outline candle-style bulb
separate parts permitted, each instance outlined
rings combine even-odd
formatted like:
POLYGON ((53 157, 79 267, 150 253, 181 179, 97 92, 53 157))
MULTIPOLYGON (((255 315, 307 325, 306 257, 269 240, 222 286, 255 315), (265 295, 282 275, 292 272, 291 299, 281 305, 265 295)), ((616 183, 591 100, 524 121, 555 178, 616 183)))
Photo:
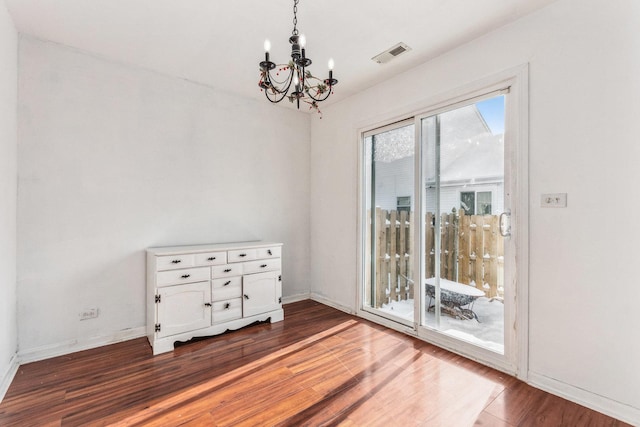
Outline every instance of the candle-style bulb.
POLYGON ((297 87, 299 83, 299 79, 298 78, 297 73, 294 72, 293 80, 293 84, 297 87))
POLYGON ((304 48, 306 44, 306 39, 305 35, 300 35, 299 40, 299 44, 301 48, 304 48))
POLYGON ((269 40, 267 38, 264 42, 264 50, 267 52, 269 52, 271 48, 271 44, 269 40))
POLYGON ((331 72, 333 70, 335 63, 334 65, 334 61, 331 57, 331 59, 329 59, 328 64, 328 68, 331 72))

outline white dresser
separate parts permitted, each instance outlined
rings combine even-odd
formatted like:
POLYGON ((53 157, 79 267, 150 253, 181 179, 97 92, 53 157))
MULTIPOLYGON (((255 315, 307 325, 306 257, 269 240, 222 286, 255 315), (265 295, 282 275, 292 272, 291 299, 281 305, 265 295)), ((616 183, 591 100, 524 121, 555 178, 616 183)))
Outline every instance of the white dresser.
POLYGON ((271 323, 283 320, 281 276, 281 243, 255 242, 147 248, 147 334, 154 355, 173 350, 175 342, 188 340, 194 337, 209 336, 240 328, 255 322, 270 319, 271 323))

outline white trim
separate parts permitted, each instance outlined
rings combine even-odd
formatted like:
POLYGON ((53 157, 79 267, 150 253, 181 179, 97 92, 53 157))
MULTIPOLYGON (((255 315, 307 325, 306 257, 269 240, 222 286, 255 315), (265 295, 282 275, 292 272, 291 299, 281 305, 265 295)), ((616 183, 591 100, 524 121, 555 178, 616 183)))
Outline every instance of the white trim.
POLYGON ((20 365, 17 353, 12 356, 9 362, 7 369, 3 375, 0 379, 0 403, 3 400, 20 366, 20 365))
MULTIPOLYGON (((386 319, 393 322, 393 323, 397 323, 400 327, 404 326, 409 328, 414 331, 415 328, 415 323, 413 319, 408 320, 408 319, 395 315, 391 312, 380 309, 369 307, 363 305, 359 315, 368 319, 386 319)), ((415 331, 411 334, 415 335, 415 331)), ((376 320, 372 320, 374 321, 383 322, 376 320)))
POLYGON ((18 352, 18 356, 21 364, 30 363, 76 352, 95 348, 146 336, 146 326, 124 330, 108 336, 93 337, 79 341, 77 340, 71 340, 64 342, 33 348, 18 352))
POLYGON ((326 297, 316 293, 312 292, 310 295, 310 299, 317 302, 328 306, 344 312, 348 314, 355 315, 354 310, 350 307, 344 305, 331 300, 326 297))
POLYGON ((408 117, 403 120, 395 121, 389 124, 381 126, 371 128, 371 129, 361 133, 361 138, 365 138, 387 132, 404 127, 410 126, 414 124, 415 122, 413 117, 408 117))
POLYGON ((529 368, 529 230, 530 226, 529 217, 529 65, 525 64, 507 71, 512 72, 517 84, 513 89, 512 98, 517 100, 518 123, 517 132, 518 150, 516 154, 515 179, 516 198, 512 204, 517 207, 514 231, 516 238, 516 296, 516 321, 514 326, 516 330, 517 359, 516 364, 517 369, 516 376, 523 381, 527 381, 529 368))
POLYGON ((417 339, 416 331, 413 324, 409 326, 395 321, 390 317, 385 317, 381 314, 385 312, 380 312, 380 315, 376 315, 375 313, 362 310, 358 313, 358 317, 359 317, 377 324, 384 326, 388 328, 405 334, 413 337, 417 339))
POLYGON ((529 384, 534 387, 564 398, 578 404, 623 421, 632 425, 640 426, 640 409, 611 399, 551 378, 535 372, 529 372, 529 384))
POLYGON ((283 296, 282 299, 282 304, 287 304, 301 301, 309 299, 311 299, 311 293, 309 292, 304 292, 306 293, 302 293, 288 296, 283 296))
POLYGON ((477 362, 513 376, 516 374, 516 366, 503 355, 473 344, 466 344, 458 338, 452 337, 442 332, 437 331, 421 325, 418 329, 418 338, 422 340, 442 348, 453 353, 460 355, 477 362))
POLYGON ((354 314, 360 317, 365 313, 363 309, 364 288, 364 281, 366 276, 364 272, 365 268, 365 248, 364 241, 366 234, 364 230, 365 225, 363 220, 366 213, 364 191, 366 187, 365 181, 364 144, 364 129, 356 129, 357 157, 357 175, 358 179, 355 198, 357 202, 356 235, 356 297, 354 314))

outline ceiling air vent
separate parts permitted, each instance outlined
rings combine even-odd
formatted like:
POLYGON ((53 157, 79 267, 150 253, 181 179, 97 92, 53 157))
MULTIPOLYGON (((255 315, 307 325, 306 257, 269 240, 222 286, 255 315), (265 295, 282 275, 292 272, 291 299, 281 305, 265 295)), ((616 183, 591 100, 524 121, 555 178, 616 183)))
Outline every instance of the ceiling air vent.
POLYGON ((388 62, 405 52, 412 50, 409 46, 404 43, 400 42, 383 52, 373 57, 372 60, 379 64, 383 64, 388 62))

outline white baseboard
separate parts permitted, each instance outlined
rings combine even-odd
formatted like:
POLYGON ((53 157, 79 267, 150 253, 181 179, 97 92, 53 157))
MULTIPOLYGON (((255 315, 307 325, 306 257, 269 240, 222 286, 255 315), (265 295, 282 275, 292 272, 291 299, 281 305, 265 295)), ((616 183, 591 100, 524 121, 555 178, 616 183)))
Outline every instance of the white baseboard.
POLYGON ((329 299, 324 296, 312 292, 310 295, 310 299, 312 300, 328 306, 353 315, 356 313, 353 308, 345 306, 341 304, 329 299))
POLYGON ((123 330, 107 336, 93 337, 81 340, 72 340, 65 342, 24 350, 18 351, 18 357, 21 364, 29 363, 47 359, 72 353, 95 348, 128 340, 146 336, 146 327, 141 327, 123 330))
POLYGON ((285 304, 301 301, 308 299, 310 299, 310 294, 311 293, 308 292, 304 293, 288 296, 282 298, 282 303, 285 304))
POLYGON ((0 378, 0 403, 4 399, 5 395, 17 372, 20 365, 17 353, 13 355, 10 361, 7 369, 0 378))
POLYGON ((530 385, 594 410, 628 423, 632 425, 640 426, 640 409, 611 399, 594 393, 530 371, 528 377, 528 381, 530 385))

